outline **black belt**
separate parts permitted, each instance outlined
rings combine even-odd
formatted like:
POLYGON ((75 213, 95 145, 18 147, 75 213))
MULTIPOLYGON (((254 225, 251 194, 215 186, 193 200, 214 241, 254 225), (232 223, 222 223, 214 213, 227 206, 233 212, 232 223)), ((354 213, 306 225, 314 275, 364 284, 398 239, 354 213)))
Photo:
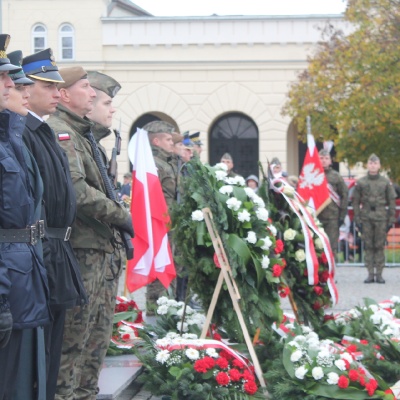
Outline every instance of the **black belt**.
POLYGON ((70 237, 71 231, 71 227, 63 228, 54 228, 46 227, 46 236, 48 236, 50 238, 63 239, 64 241, 68 241, 70 237))
POLYGON ((31 245, 35 245, 39 239, 44 237, 44 222, 45 221, 41 220, 26 228, 22 229, 0 229, 0 243, 30 243, 31 245))

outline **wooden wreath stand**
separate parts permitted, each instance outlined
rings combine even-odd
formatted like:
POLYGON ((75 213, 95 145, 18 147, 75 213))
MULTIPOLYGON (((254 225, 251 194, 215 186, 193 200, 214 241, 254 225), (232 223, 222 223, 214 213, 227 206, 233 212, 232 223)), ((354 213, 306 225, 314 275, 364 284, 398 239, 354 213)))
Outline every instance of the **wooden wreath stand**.
POLYGON ((202 210, 207 227, 212 240, 213 245, 221 270, 207 314, 205 323, 200 338, 205 339, 210 326, 211 321, 222 285, 225 280, 229 293, 243 333, 247 347, 253 363, 256 375, 262 387, 267 399, 269 395, 266 389, 266 385, 259 362, 258 358, 255 351, 239 305, 240 294, 235 281, 233 277, 231 268, 228 261, 220 236, 214 225, 212 214, 209 208, 203 208, 202 210))

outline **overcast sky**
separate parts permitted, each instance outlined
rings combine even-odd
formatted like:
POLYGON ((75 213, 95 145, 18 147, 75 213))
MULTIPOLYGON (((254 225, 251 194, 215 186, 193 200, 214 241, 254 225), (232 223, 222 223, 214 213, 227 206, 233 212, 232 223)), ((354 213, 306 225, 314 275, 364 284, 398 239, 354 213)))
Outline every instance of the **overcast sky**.
POLYGON ((224 15, 289 15, 312 14, 339 14, 344 12, 346 5, 346 0, 130 0, 135 4, 152 14, 156 16, 208 16, 213 14, 224 15))

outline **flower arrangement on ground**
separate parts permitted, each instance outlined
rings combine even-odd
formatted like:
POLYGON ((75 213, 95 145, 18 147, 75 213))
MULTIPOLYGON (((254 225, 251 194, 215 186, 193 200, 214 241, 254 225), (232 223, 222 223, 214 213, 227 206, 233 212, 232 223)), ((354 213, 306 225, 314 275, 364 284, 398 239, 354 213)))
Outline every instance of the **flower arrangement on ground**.
MULTIPOLYGON (((207 207, 211 210, 214 222, 219 233, 241 296, 244 300, 240 304, 250 334, 254 334, 257 328, 270 329, 271 323, 281 320, 282 314, 278 292, 280 281, 280 275, 286 264, 280 255, 282 242, 276 238, 277 230, 271 222, 265 203, 252 189, 245 187, 245 180, 241 176, 228 177, 225 164, 218 164, 213 167, 201 164, 197 158, 186 164, 188 178, 183 180, 182 201, 172 214, 174 241, 180 244, 181 258, 177 261, 187 268, 189 279, 189 287, 200 299, 206 310, 211 302, 220 270, 218 268, 211 239, 207 230, 202 209, 207 207)), ((243 343, 242 333, 236 317, 228 290, 224 287, 220 293, 214 314, 214 321, 218 326, 222 326, 231 340, 237 340, 243 343)))

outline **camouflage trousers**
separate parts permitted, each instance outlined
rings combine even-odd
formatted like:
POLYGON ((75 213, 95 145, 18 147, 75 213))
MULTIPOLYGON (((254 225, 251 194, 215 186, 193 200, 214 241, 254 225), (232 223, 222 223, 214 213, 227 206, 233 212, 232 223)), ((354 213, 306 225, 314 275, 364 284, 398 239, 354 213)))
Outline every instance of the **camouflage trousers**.
POLYGON ((320 222, 322 223, 324 230, 328 237, 330 242, 331 248, 335 255, 338 249, 339 231, 339 223, 338 219, 321 219, 320 222))
POLYGON ((366 220, 362 219, 362 239, 364 242, 364 262, 369 274, 374 274, 374 267, 377 274, 381 274, 385 265, 385 256, 384 249, 387 233, 386 231, 387 227, 387 220, 380 221, 366 220))
POLYGON ((118 286, 118 278, 113 280, 106 280, 110 277, 110 266, 113 265, 115 270, 121 265, 121 258, 119 253, 109 254, 99 250, 91 249, 76 249, 75 253, 78 259, 84 285, 90 302, 83 307, 78 307, 67 311, 64 332, 60 369, 57 384, 56 400, 95 400, 98 392, 98 380, 102 365, 110 342, 115 304, 115 298, 118 286))

